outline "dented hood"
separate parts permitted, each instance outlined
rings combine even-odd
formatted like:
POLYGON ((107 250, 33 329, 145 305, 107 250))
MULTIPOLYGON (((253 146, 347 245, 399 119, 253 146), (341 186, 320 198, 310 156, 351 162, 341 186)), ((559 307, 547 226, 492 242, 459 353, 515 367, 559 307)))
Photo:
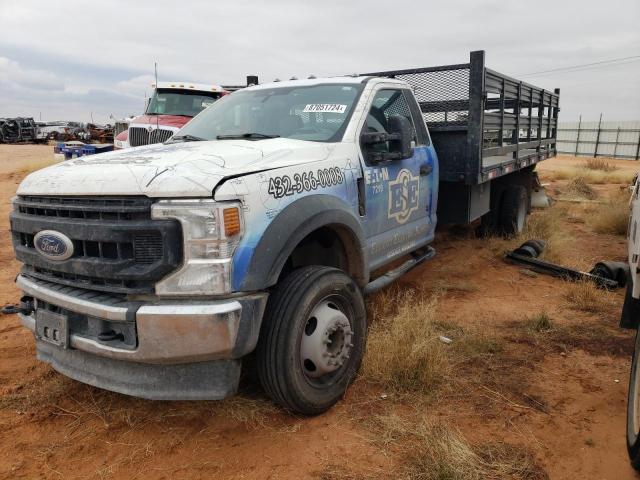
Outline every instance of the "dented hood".
POLYGON ((210 197, 217 184, 226 177, 323 160, 331 154, 336 144, 322 143, 280 138, 255 141, 241 140, 207 141, 153 145, 82 157, 57 164, 35 172, 26 177, 17 190, 19 195, 144 195, 150 197, 210 197))

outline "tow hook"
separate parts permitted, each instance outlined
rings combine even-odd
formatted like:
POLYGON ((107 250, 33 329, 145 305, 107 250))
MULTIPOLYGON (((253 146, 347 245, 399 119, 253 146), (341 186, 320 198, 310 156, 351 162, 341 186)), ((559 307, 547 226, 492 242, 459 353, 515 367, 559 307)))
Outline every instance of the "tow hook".
POLYGON ((12 314, 16 314, 20 313, 28 316, 32 314, 34 310, 33 299, 29 297, 22 297, 19 304, 7 304, 0 309, 0 313, 7 315, 12 314))
POLYGON ((113 330, 109 330, 98 334, 98 340, 104 342, 106 342, 116 340, 124 341, 124 336, 122 333, 118 333, 113 330))

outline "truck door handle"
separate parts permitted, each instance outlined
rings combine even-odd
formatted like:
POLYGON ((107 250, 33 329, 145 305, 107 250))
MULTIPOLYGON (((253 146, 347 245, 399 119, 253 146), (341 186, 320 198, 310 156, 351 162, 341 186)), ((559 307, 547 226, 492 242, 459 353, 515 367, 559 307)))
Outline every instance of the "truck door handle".
POLYGON ((422 164, 419 169, 419 173, 421 176, 425 176, 430 174, 433 170, 433 167, 429 164, 422 164))

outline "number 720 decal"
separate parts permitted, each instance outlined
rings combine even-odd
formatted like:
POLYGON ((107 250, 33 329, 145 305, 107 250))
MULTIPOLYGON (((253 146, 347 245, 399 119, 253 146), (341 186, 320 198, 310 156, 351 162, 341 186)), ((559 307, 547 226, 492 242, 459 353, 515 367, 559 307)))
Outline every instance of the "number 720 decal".
POLYGON ((333 168, 319 169, 315 172, 313 171, 273 177, 269 179, 268 193, 275 198, 280 198, 291 195, 304 192, 337 185, 344 182, 344 175, 339 167, 331 167, 333 168))

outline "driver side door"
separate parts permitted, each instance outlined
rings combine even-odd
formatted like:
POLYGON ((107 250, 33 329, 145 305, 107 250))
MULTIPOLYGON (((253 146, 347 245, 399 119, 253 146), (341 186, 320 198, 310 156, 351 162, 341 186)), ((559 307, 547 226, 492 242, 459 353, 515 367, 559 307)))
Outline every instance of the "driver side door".
POLYGON ((382 87, 373 92, 365 123, 360 134, 367 132, 390 133, 388 120, 393 115, 402 115, 410 121, 412 126, 412 144, 413 148, 411 157, 397 160, 373 162, 368 152, 389 152, 393 147, 392 141, 366 145, 361 142, 361 162, 364 178, 364 209, 363 222, 368 244, 371 271, 431 241, 433 237, 435 222, 431 217, 431 203, 432 181, 434 166, 432 156, 428 154, 429 139, 425 128, 416 128, 416 124, 409 101, 415 101, 409 89, 382 87))

